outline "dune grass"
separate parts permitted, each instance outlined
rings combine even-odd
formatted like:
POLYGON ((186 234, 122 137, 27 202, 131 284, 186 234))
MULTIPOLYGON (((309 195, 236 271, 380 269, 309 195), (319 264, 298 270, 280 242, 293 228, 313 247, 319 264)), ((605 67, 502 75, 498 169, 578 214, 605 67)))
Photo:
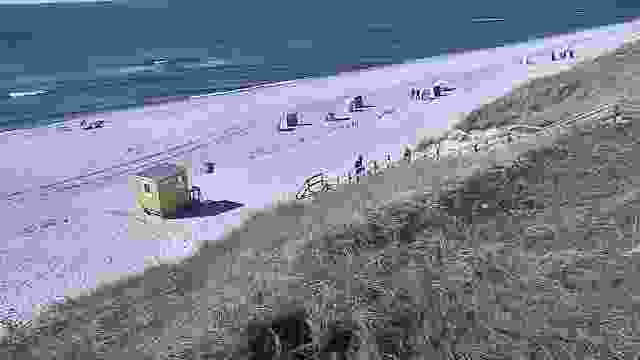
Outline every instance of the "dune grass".
MULTIPOLYGON (((205 243, 194 256, 177 264, 160 264, 144 272, 94 290, 91 294, 50 306, 33 324, 16 329, 0 343, 0 358, 19 359, 303 359, 444 359, 463 353, 494 359, 525 359, 531 352, 542 358, 586 359, 638 353, 638 292, 632 282, 637 260, 620 254, 636 246, 636 183, 634 150, 640 131, 633 125, 617 129, 594 124, 544 143, 510 147, 503 163, 497 164, 486 154, 473 155, 473 166, 448 161, 439 165, 426 160, 382 174, 360 184, 346 185, 313 203, 282 203, 257 214, 219 241, 205 243), (346 193, 369 196, 364 200, 345 201, 346 193)), ((633 45, 562 74, 532 82, 469 115, 461 126, 466 130, 521 121, 537 125, 549 119, 562 119, 565 113, 589 110, 584 105, 611 94, 633 94, 630 84, 638 45, 633 45), (549 91, 567 83, 567 90, 549 91)))
MULTIPOLYGON (((73 352, 83 359, 101 358, 101 345, 109 350, 105 358, 208 358, 268 359, 277 358, 345 358, 446 359, 451 353, 485 354, 494 359, 520 358, 534 351, 547 356, 586 359, 601 353, 611 360, 615 353, 638 353, 637 295, 632 282, 637 260, 619 253, 634 246, 635 232, 627 220, 634 205, 634 159, 634 128, 614 129, 600 126, 580 129, 544 148, 523 152, 513 166, 500 165, 477 171, 461 183, 444 184, 438 193, 413 192, 367 211, 354 222, 302 244, 292 261, 283 254, 283 246, 243 253, 216 283, 189 290, 192 282, 168 277, 145 299, 141 294, 113 295, 99 312, 83 314, 72 303, 51 310, 40 335, 28 337, 13 347, 21 359, 69 358, 73 352), (44 353, 49 346, 57 350, 44 353)), ((155 268, 166 276, 175 265, 155 268)))

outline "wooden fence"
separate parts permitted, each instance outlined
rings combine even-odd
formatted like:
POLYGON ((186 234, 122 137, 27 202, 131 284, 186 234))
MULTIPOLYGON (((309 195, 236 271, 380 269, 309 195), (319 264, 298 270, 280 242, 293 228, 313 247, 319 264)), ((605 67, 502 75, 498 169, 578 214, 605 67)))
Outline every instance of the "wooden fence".
MULTIPOLYGON (((575 124, 596 121, 603 121, 615 124, 624 124, 640 116, 640 100, 633 100, 625 98, 621 98, 616 101, 597 105, 591 110, 575 114, 569 118, 546 126, 534 133, 522 133, 507 131, 490 139, 482 139, 478 141, 472 141, 459 147, 454 151, 445 153, 436 158, 436 148, 442 144, 440 143, 430 145, 424 152, 412 151, 410 162, 425 158, 430 158, 436 160, 443 160, 461 156, 474 152, 474 148, 479 151, 487 151, 498 146, 516 142, 521 139, 549 135, 554 131, 567 129, 575 124)), ((339 185, 357 183, 360 179, 352 171, 339 176, 327 176, 325 181, 332 186, 324 186, 319 192, 333 190, 339 185)), ((401 162, 407 163, 405 159, 397 159, 388 164, 383 160, 371 160, 365 176, 377 175, 383 173, 386 168, 398 166, 401 162), (377 162, 378 166, 377 170, 371 167, 373 161, 377 162)))

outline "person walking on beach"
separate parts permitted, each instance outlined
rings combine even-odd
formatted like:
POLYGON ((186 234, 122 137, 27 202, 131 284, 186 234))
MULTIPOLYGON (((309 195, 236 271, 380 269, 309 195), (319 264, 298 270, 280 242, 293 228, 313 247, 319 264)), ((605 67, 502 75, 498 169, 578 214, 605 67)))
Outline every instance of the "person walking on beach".
POLYGON ((362 155, 359 155, 355 163, 355 168, 356 178, 357 182, 359 182, 359 178, 362 174, 364 170, 364 163, 363 165, 364 160, 362 155))
POLYGON ((407 146, 406 145, 405 150, 403 156, 403 158, 407 163, 411 163, 411 158, 412 154, 411 149, 407 146))
POLYGON ((551 53, 552 59, 552 61, 556 61, 555 51, 553 49, 551 53))
POLYGON ((391 159, 390 154, 386 154, 385 159, 385 164, 387 169, 389 169, 391 166, 391 159))
POLYGON ((569 49, 569 58, 574 59, 575 57, 574 51, 573 49, 569 49))

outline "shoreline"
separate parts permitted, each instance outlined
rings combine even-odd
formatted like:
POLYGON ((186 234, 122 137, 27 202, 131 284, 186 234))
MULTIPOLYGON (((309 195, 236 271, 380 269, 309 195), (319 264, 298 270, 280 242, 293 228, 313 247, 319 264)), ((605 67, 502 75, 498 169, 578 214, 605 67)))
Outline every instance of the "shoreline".
MULTIPOLYGON (((205 156, 219 156, 223 161, 217 168, 218 177, 193 177, 194 183, 202 187, 205 197, 217 200, 227 200, 245 204, 240 210, 214 216, 174 222, 186 227, 194 240, 182 239, 182 236, 150 235, 148 227, 130 227, 127 216, 104 216, 106 211, 126 213, 134 202, 130 189, 110 181, 104 188, 57 194, 50 199, 29 198, 14 208, 0 209, 14 220, 4 228, 1 238, 25 244, 39 244, 55 256, 57 250, 65 259, 71 259, 79 249, 86 248, 91 252, 85 268, 73 270, 90 279, 85 286, 94 290, 95 285, 133 275, 142 269, 143 256, 180 259, 193 254, 187 247, 199 241, 218 241, 252 212, 268 208, 280 191, 294 191, 300 177, 313 168, 336 169, 344 159, 351 166, 352 151, 360 151, 369 158, 387 150, 398 155, 402 143, 417 143, 411 139, 422 125, 429 128, 424 130, 432 133, 445 132, 452 122, 451 115, 454 111, 471 110, 514 87, 514 83, 531 76, 531 69, 510 61, 518 58, 519 51, 489 49, 474 54, 462 53, 445 63, 397 65, 400 70, 371 71, 367 78, 360 78, 362 73, 351 73, 330 81, 324 78, 299 84, 302 93, 287 94, 279 91, 266 91, 257 96, 247 94, 214 102, 202 101, 170 111, 146 114, 149 119, 138 119, 139 113, 129 111, 111 120, 128 126, 77 134, 65 133, 31 143, 20 138, 1 149, 10 153, 29 145, 33 153, 50 148, 68 152, 66 162, 53 166, 52 160, 28 154, 16 160, 16 167, 23 163, 44 173, 58 171, 60 176, 72 177, 70 170, 78 171, 78 165, 89 159, 100 169, 108 168, 114 152, 131 140, 138 142, 141 135, 144 145, 161 145, 163 150, 176 144, 162 133, 156 142, 145 125, 146 120, 165 131, 182 132, 176 125, 175 116, 178 112, 184 119, 181 126, 194 128, 191 134, 179 134, 180 142, 197 138, 216 125, 207 117, 219 112, 222 117, 241 123, 253 120, 256 115, 266 119, 292 103, 311 118, 338 105, 341 91, 366 93, 379 107, 398 106, 398 112, 390 119, 396 127, 382 130, 371 112, 354 115, 362 125, 355 136, 352 130, 338 130, 333 138, 320 138, 321 148, 311 141, 299 143, 295 137, 284 140, 276 135, 268 122, 250 129, 250 134, 232 141, 204 147, 205 156), (428 87, 433 77, 444 74, 466 84, 460 93, 432 104, 410 102, 405 91, 415 82, 428 87), (273 141, 294 144, 294 151, 255 161, 247 161, 245 152, 273 141), (69 223, 48 227, 43 226, 26 241, 13 233, 46 217, 62 217, 69 218, 69 223), (114 260, 106 266, 100 258, 112 254, 114 260), (125 246, 131 247, 129 252, 120 254, 113 250, 125 246), (112 274, 106 279, 99 279, 100 274, 112 274), (494 64, 497 55, 503 61, 494 64)), ((33 289, 40 287, 39 293, 25 289, 21 301, 40 303, 49 288, 68 293, 78 292, 55 278, 45 283, 33 281, 33 289)), ((618 42, 630 32, 620 30, 613 39, 594 30, 591 34, 594 41, 583 46, 596 47, 618 42)), ((552 38, 542 48, 556 47, 567 39, 552 38)), ((301 131, 306 138, 315 129, 319 133, 324 130, 311 127, 301 131)), ((19 178, 21 186, 34 179, 24 176, 19 178)), ((10 278, 19 279, 30 275, 8 273, 10 278)), ((201 163, 195 152, 188 157, 196 164, 201 163)), ((18 304, 13 294, 9 294, 9 302, 18 304)), ((583 33, 573 33, 572 38, 584 37, 583 33)), ((563 63, 553 67, 557 70, 570 63, 563 63)), ((11 176, 7 179, 7 188, 11 190, 11 176)), ((159 150, 151 147, 143 149, 148 152, 159 150)), ((17 250, 11 256, 21 258, 17 250)))
MULTIPOLYGON (((573 37, 580 34, 598 32, 613 28, 638 21, 640 15, 619 23, 615 23, 589 28, 580 28, 573 32, 555 33, 545 34, 521 41, 515 41, 494 47, 482 48, 453 49, 444 53, 424 58, 410 59, 401 62, 389 64, 355 64, 353 70, 338 71, 330 75, 319 75, 272 82, 266 82, 235 89, 192 95, 177 95, 145 99, 140 104, 116 106, 111 108, 93 111, 80 111, 61 114, 53 114, 44 118, 43 122, 47 119, 59 119, 59 121, 48 122, 38 126, 22 127, 0 128, 0 136, 4 135, 49 128, 63 127, 82 118, 88 119, 118 113, 132 111, 159 106, 183 103, 196 99, 219 96, 251 93, 263 88, 284 87, 301 85, 311 81, 319 81, 336 79, 346 75, 363 74, 374 71, 381 71, 419 64, 435 63, 442 60, 455 61, 457 57, 476 55, 480 53, 500 50, 515 49, 522 47, 532 50, 551 40, 563 42, 566 37, 573 37)), ((571 43, 585 41, 591 38, 572 41, 571 43)))

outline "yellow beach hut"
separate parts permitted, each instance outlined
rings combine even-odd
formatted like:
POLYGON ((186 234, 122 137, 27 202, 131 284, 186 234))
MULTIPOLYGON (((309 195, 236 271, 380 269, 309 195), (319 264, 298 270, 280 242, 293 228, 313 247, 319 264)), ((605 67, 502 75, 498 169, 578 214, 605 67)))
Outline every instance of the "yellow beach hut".
POLYGON ((180 165, 164 163, 135 174, 133 177, 137 195, 137 203, 146 214, 151 214, 163 217, 174 214, 181 208, 190 207, 192 200, 191 192, 189 188, 189 181, 186 169, 180 165))

